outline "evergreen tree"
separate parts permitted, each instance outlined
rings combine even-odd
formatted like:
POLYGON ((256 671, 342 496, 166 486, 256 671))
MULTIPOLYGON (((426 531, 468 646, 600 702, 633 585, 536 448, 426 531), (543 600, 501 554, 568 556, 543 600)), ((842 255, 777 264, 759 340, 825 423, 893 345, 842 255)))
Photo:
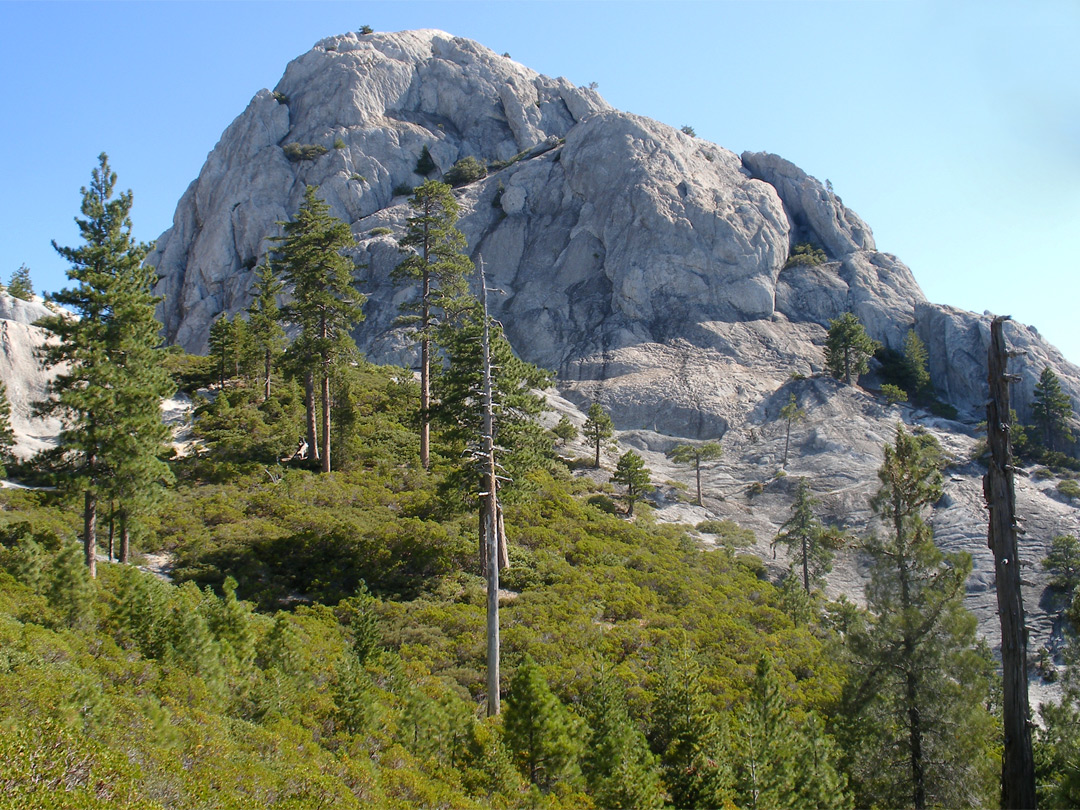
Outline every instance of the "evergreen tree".
MULTIPOLYGON (((500 447, 499 462, 510 481, 524 482, 526 471, 547 465, 553 453, 551 439, 535 419, 547 409, 545 399, 534 391, 550 387, 552 380, 547 372, 516 357, 497 323, 490 327, 491 363, 495 369, 493 397, 494 441, 500 447)), ((446 364, 432 374, 432 419, 444 428, 444 439, 465 447, 473 444, 482 426, 482 313, 478 302, 470 297, 458 304, 465 309, 451 320, 442 322, 434 332, 437 343, 445 354, 446 364)))
POLYGON ((6 476, 6 466, 14 460, 13 449, 15 445, 15 435, 11 425, 11 406, 7 396, 6 384, 0 380, 0 476, 6 476))
POLYGON ((356 246, 349 226, 331 215, 329 205, 317 197, 317 187, 308 185, 296 219, 279 223, 284 229, 283 235, 274 239, 282 245, 272 252, 272 270, 291 291, 292 300, 282 311, 285 322, 299 327, 300 332, 290 349, 304 379, 310 457, 319 458, 323 473, 331 470, 330 432, 331 414, 330 387, 335 363, 356 353, 350 330, 363 319, 362 306, 366 299, 354 286, 354 265, 352 259, 341 252, 356 246), (321 387, 322 447, 317 444, 315 433, 316 417, 315 388, 316 379, 321 387))
POLYGON ((885 460, 879 472, 881 485, 871 505, 888 530, 884 537, 872 537, 865 546, 872 558, 867 600, 873 615, 865 631, 847 635, 855 675, 847 695, 847 713, 851 721, 845 748, 857 786, 859 806, 895 802, 904 795, 916 809, 933 806, 967 806, 988 803, 996 792, 992 718, 987 710, 990 667, 976 645, 974 617, 963 607, 964 584, 972 566, 968 554, 944 554, 937 549, 921 514, 942 495, 941 449, 931 435, 911 435, 898 426, 895 444, 885 448, 885 460))
POLYGON ((15 298, 30 302, 33 298, 34 292, 30 275, 30 269, 23 263, 11 276, 7 289, 8 294, 15 298))
POLYGON ((779 682, 768 659, 763 656, 758 662, 749 703, 739 712, 734 731, 732 760, 735 764, 738 806, 758 809, 817 808, 824 810, 851 808, 851 798, 846 789, 846 780, 834 767, 835 750, 816 717, 810 715, 803 724, 796 721, 782 696, 779 682))
POLYGON ((847 312, 838 319, 831 320, 825 350, 825 360, 828 370, 835 378, 843 380, 845 384, 852 385, 860 375, 868 370, 868 362, 880 345, 868 336, 858 318, 853 313, 847 312))
POLYGON ((595 458, 594 467, 600 469, 600 452, 603 441, 613 435, 614 427, 610 415, 595 401, 588 410, 586 420, 583 426, 583 434, 595 448, 595 458))
POLYGON ((915 396, 927 392, 930 387, 930 376, 927 369, 928 355, 924 342, 919 338, 914 329, 909 329, 903 343, 903 369, 905 381, 905 389, 910 395, 915 396))
POLYGON ((581 721, 567 709, 551 691, 538 666, 530 657, 526 659, 512 677, 503 717, 506 741, 512 753, 515 765, 525 778, 545 792, 549 791, 561 782, 573 782, 580 774, 578 760, 582 752, 581 721))
POLYGON ((632 808, 636 810, 646 810, 663 807, 663 796, 657 759, 650 751, 644 735, 635 725, 627 713, 625 696, 612 679, 602 677, 593 688, 586 702, 586 722, 591 731, 582 760, 582 768, 590 794, 599 808, 632 808))
POLYGON ((223 389, 225 385, 226 379, 231 379, 235 358, 237 354, 237 343, 235 331, 235 322, 229 318, 227 313, 221 312, 210 326, 208 337, 208 344, 210 353, 215 359, 218 370, 219 386, 223 389))
POLYGON ((801 421, 805 416, 805 411, 799 408, 795 394, 791 393, 788 403, 780 409, 780 416, 786 421, 785 447, 781 467, 786 469, 790 442, 791 427, 793 423, 801 421))
POLYGON ((426 177, 437 171, 438 167, 431 155, 428 146, 423 146, 414 170, 416 174, 426 177))
POLYGON ((1075 536, 1069 535, 1056 536, 1052 541, 1050 550, 1046 558, 1042 559, 1042 567, 1051 573, 1050 586, 1064 591, 1069 600, 1080 583, 1080 542, 1075 536))
POLYGON ((660 759, 663 781, 675 808, 682 810, 709 810, 730 805, 733 797, 733 774, 727 762, 724 734, 708 704, 707 696, 702 686, 702 667, 687 645, 675 650, 665 650, 659 660, 657 670, 658 685, 648 736, 651 749, 660 759))
POLYGON ((564 414, 552 430, 553 433, 560 442, 574 441, 578 436, 579 430, 564 414))
POLYGON ((810 594, 811 583, 818 583, 830 571, 835 550, 844 544, 844 536, 838 531, 824 526, 816 517, 813 510, 818 501, 811 496, 807 478, 800 478, 791 516, 783 525, 780 532, 772 542, 773 548, 780 543, 796 554, 793 565, 798 564, 801 568, 801 579, 805 593, 810 594))
POLYGON ((628 516, 633 517, 634 503, 654 488, 650 484, 651 471, 645 467, 643 459, 631 450, 621 456, 617 463, 615 472, 611 478, 612 482, 621 484, 626 487, 626 499, 628 507, 628 516))
POLYGON ((284 285, 276 276, 270 264, 265 263, 256 268, 253 289, 253 299, 248 309, 248 322, 254 347, 261 354, 263 382, 263 402, 269 401, 271 390, 271 378, 274 362, 284 349, 285 343, 285 334, 280 324, 281 314, 277 299, 284 289, 284 285))
POLYGON ((668 457, 675 462, 681 464, 694 464, 696 480, 697 505, 702 506, 701 463, 721 459, 723 452, 719 442, 706 442, 698 445, 686 444, 679 444, 667 453, 668 457))
POLYGON ((72 265, 67 277, 78 285, 52 295, 51 299, 76 313, 76 319, 62 313, 44 318, 38 323, 58 338, 42 347, 41 353, 46 366, 66 365, 49 385, 50 399, 38 405, 41 412, 61 416, 64 425, 58 440, 70 462, 68 485, 84 492, 84 554, 92 578, 96 572, 96 531, 98 499, 103 495, 120 500, 123 532, 128 514, 149 502, 152 483, 168 479, 168 471, 160 458, 168 432, 160 417, 160 400, 172 394, 173 386, 159 352, 161 326, 153 314, 158 300, 151 293, 155 277, 153 269, 142 264, 150 246, 132 241, 129 214, 132 202, 130 191, 112 199, 116 178, 103 153, 89 189, 83 188, 82 219, 75 219, 86 244, 76 248, 53 246, 72 265))
POLYGON ((1062 451, 1074 438, 1069 424, 1073 414, 1071 398, 1062 391, 1058 377, 1049 367, 1044 367, 1039 380, 1034 387, 1034 396, 1032 411, 1036 426, 1041 429, 1044 446, 1047 450, 1062 451))
POLYGON ((406 235, 400 240, 400 248, 406 256, 395 269, 393 275, 398 282, 420 282, 419 298, 402 308, 418 314, 403 321, 416 325, 415 337, 421 348, 420 433, 420 463, 426 470, 430 465, 430 425, 432 417, 431 381, 432 377, 432 346, 435 329, 462 309, 467 291, 466 277, 474 268, 465 254, 466 239, 455 226, 459 207, 448 185, 430 180, 417 187, 408 203, 414 214, 407 219, 406 235))

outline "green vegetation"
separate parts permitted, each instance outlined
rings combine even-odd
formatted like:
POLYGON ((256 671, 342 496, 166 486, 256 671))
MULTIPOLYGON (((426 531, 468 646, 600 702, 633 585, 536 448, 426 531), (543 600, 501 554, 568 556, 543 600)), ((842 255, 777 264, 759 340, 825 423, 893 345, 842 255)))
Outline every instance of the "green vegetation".
POLYGON ((847 539, 837 528, 824 526, 812 511, 819 502, 811 496, 806 478, 800 478, 791 516, 782 526, 780 532, 772 542, 773 547, 784 544, 793 555, 792 568, 801 567, 801 577, 805 593, 810 594, 812 584, 821 585, 830 571, 835 552, 844 545, 847 539))
POLYGON ((467 246, 465 238, 456 227, 458 204, 447 184, 429 180, 416 188, 409 202, 413 214, 406 219, 407 229, 399 243, 405 257, 393 271, 393 278, 400 284, 419 284, 419 294, 416 299, 403 305, 402 310, 416 314, 401 321, 415 325, 415 339, 421 350, 420 413, 420 457, 422 466, 426 469, 430 466, 430 445, 432 352, 435 326, 441 317, 444 324, 452 325, 455 316, 465 311, 470 302, 466 278, 473 270, 472 263, 464 253, 467 246))
POLYGON ((785 445, 781 468, 785 468, 787 464, 790 443, 791 425, 803 420, 807 413, 799 407, 795 394, 791 392, 789 401, 780 411, 780 417, 785 420, 785 445))
POLYGON ((1074 479, 1064 479, 1057 484, 1057 491, 1063 495, 1071 499, 1080 499, 1080 484, 1074 479))
POLYGON ((287 105, 289 100, 288 96, 278 91, 273 91, 272 95, 275 100, 279 103, 287 105))
POLYGON ((679 444, 667 453, 668 457, 678 464, 693 464, 696 477, 696 484, 697 504, 702 506, 701 466, 702 462, 714 461, 722 457, 723 451, 719 442, 707 442, 700 444, 679 444))
POLYGON ((859 376, 867 371, 869 360, 881 346, 866 334, 864 327, 855 315, 849 312, 837 319, 831 320, 825 350, 826 367, 833 376, 848 385, 853 385, 859 376))
POLYGON ((13 297, 26 301, 31 301, 34 295, 34 291, 30 274, 30 269, 23 263, 18 269, 14 271, 7 286, 7 293, 13 297))
POLYGON ((283 145, 283 150, 286 157, 290 162, 297 162, 315 160, 330 151, 325 147, 318 144, 302 144, 294 142, 283 145))
POLYGON ((817 266, 827 261, 827 257, 825 251, 809 242, 805 242, 794 245, 785 263, 784 269, 800 265, 807 266, 817 266))
POLYGON ((589 408, 582 432, 595 450, 594 468, 599 469, 600 465, 600 453, 603 442, 614 434, 614 427, 610 415, 595 401, 589 408))
POLYGON ((369 232, 369 235, 375 237, 375 236, 390 235, 393 233, 392 229, 388 227, 382 226, 374 228, 369 232))
POLYGON ((577 439, 579 435, 578 429, 569 418, 563 415, 552 430, 553 434, 559 441, 563 443, 577 439))
POLYGON ((428 176, 437 171, 438 167, 431 155, 427 146, 425 145, 422 150, 414 169, 414 173, 424 177, 428 176))
POLYGON ((340 136, 335 138, 333 145, 334 150, 338 150, 346 148, 346 144, 343 138, 342 139, 340 136))
POLYGON ((652 472, 645 467, 643 459, 637 454, 632 451, 627 451, 618 460, 615 471, 610 480, 625 487, 626 491, 625 497, 628 516, 633 517, 634 513, 634 505, 642 496, 651 492, 653 488, 650 482, 652 472))
POLYGON ((485 165, 472 156, 467 156, 458 160, 443 176, 443 181, 455 187, 468 184, 486 177, 488 171, 485 165))
POLYGON ((1066 449, 1074 440, 1070 425, 1073 414, 1071 398, 1061 390, 1060 382, 1056 374, 1046 366, 1034 388, 1034 399, 1032 407, 1032 414, 1042 440, 1043 447, 1050 452, 1060 452, 1066 449))
POLYGON ((11 424, 11 406, 7 394, 6 384, 0 380, 0 477, 7 476, 6 467, 15 460, 12 451, 15 445, 15 436, 11 424))
POLYGON ((1053 539, 1050 550, 1047 557, 1043 559, 1041 564, 1044 569, 1051 573, 1050 586, 1061 590, 1070 598, 1080 584, 1080 541, 1074 535, 1060 535, 1053 539))
POLYGON ((684 125, 680 127, 680 131, 685 134, 691 137, 696 137, 696 132, 693 126, 689 125, 684 125))
POLYGON ((881 385, 881 393, 885 398, 887 404, 892 405, 908 401, 908 395, 905 390, 897 386, 887 383, 881 385))

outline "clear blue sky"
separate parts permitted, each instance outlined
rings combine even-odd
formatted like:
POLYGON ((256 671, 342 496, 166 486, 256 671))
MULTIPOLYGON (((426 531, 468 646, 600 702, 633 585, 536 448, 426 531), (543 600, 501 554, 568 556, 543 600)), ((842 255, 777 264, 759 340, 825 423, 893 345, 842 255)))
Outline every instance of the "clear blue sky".
POLYGON ((1076 0, 1017 2, 650 2, 214 2, 0 2, 0 73, 5 79, 0 136, 5 192, 0 198, 0 278, 26 262, 40 291, 64 287, 66 266, 49 244, 75 245, 79 195, 101 151, 108 151, 122 188, 133 188, 135 235, 149 242, 168 227, 177 201, 226 127, 260 88, 275 86, 287 63, 323 37, 370 25, 378 31, 433 27, 471 38, 544 74, 597 85, 612 105, 678 126, 690 123, 699 136, 736 151, 777 152, 832 186, 873 229, 878 247, 908 263, 929 299, 979 312, 990 310, 1034 325, 1074 362, 1080 362, 1080 284, 1074 250, 1080 237, 1080 8, 1076 0))

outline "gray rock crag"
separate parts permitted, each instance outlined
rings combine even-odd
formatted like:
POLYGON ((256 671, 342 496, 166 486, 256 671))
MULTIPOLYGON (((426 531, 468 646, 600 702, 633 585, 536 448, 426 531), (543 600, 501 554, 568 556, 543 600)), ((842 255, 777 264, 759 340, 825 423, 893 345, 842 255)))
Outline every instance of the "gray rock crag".
MULTIPOLYGON (((883 451, 899 420, 935 432, 957 460, 932 521, 942 547, 972 552, 976 564, 968 594, 985 634, 994 638, 992 577, 977 465, 967 461, 975 444, 974 423, 984 418, 988 318, 926 301, 910 270, 893 255, 878 251, 870 228, 827 187, 776 154, 732 152, 657 122, 612 109, 593 91, 538 74, 473 42, 431 30, 329 37, 290 64, 275 91, 260 91, 224 134, 178 205, 173 224, 149 260, 159 271, 166 335, 189 350, 203 351, 212 318, 247 306, 254 267, 264 259, 281 222, 296 212, 306 184, 312 184, 360 240, 355 257, 368 305, 356 341, 372 360, 414 365, 414 345, 395 323, 401 303, 416 293, 390 281, 409 209, 403 190, 421 182, 416 162, 426 145, 435 163, 434 178, 468 155, 489 165, 489 175, 456 191, 472 259, 483 257, 490 282, 503 291, 489 302, 522 357, 557 372, 564 411, 598 401, 610 410, 624 442, 641 449, 653 469, 677 479, 662 453, 679 439, 723 439, 725 459, 705 476, 710 490, 705 510, 661 502, 675 519, 731 517, 756 531, 761 553, 787 516, 796 477, 809 476, 830 517, 861 532, 872 522, 867 503, 883 451), (896 350, 913 328, 929 348, 931 382, 967 423, 949 422, 837 383, 823 375, 823 347, 829 322, 849 310, 857 314, 873 338, 896 350), (795 430, 785 476, 777 476, 783 439, 777 414, 795 392, 809 418, 795 430), (825 263, 784 267, 792 247, 803 241, 822 247, 825 263), (748 482, 763 483, 761 495, 748 494, 748 482)), ((1080 530, 1077 507, 1054 498, 1052 482, 1023 481, 1020 508, 1030 516, 1024 559, 1030 565, 1033 647, 1051 642, 1051 618, 1039 609, 1046 583, 1036 565, 1055 534, 1080 530)), ((1080 411, 1080 371, 1029 327, 1010 322, 1007 340, 1028 353, 1011 366, 1022 378, 1013 390, 1017 411, 1029 420, 1033 386, 1045 365, 1052 368, 1080 411)), ((830 587, 857 595, 865 563, 850 553, 830 587)))
POLYGON ((0 296, 0 378, 5 383, 8 399, 11 405, 11 425, 16 437, 15 455, 24 460, 41 450, 54 446, 61 426, 58 419, 38 417, 34 413, 33 404, 46 399, 47 387, 55 372, 44 370, 37 358, 36 349, 45 343, 48 334, 32 324, 39 319, 53 313, 39 301, 23 301, 3 292, 0 296))

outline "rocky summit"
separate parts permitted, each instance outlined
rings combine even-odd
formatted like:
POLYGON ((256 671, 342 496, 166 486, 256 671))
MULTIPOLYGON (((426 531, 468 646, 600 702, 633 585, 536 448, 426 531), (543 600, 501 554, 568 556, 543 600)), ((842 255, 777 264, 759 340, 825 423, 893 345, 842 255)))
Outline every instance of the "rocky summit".
MULTIPOLYGON (((705 508, 678 503, 672 488, 661 487, 656 506, 672 520, 730 517, 755 530, 762 553, 789 512, 796 478, 807 475, 832 519, 862 532, 870 521, 867 498, 876 488, 876 471, 899 420, 934 431, 957 462, 932 522, 942 547, 968 550, 976 558, 969 596, 986 636, 998 635, 979 466, 969 461, 986 401, 986 361, 990 318, 927 301, 906 264, 876 248, 871 228, 831 190, 789 162, 765 151, 737 154, 658 122, 611 108, 594 90, 543 76, 474 42, 433 30, 328 37, 291 63, 274 91, 261 90, 224 134, 177 207, 174 221, 149 260, 161 274, 162 318, 169 341, 204 352, 212 319, 247 307, 255 269, 298 206, 307 185, 316 185, 336 216, 349 223, 360 244, 355 257, 368 301, 356 341, 371 360, 414 365, 413 344, 395 323, 401 302, 416 293, 391 281, 408 212, 407 192, 424 179, 415 169, 426 146, 439 176, 461 158, 472 157, 489 167, 487 177, 457 189, 469 251, 501 293, 491 299, 494 312, 520 356, 556 372, 562 407, 575 418, 594 400, 610 410, 623 442, 642 450, 658 481, 690 475, 668 465, 663 454, 680 439, 722 439, 725 458, 705 474, 705 508), (961 421, 949 421, 836 382, 824 374, 823 344, 830 319, 855 312, 873 338, 898 351, 911 328, 927 345, 932 382, 939 398, 955 407, 961 421), (785 433, 778 413, 794 392, 808 416, 793 429, 787 469, 780 471, 785 433), (803 242, 823 249, 823 263, 788 264, 793 247, 803 242)), ((1020 507, 1028 526, 1024 549, 1033 649, 1055 642, 1053 613, 1041 609, 1045 579, 1038 565, 1054 535, 1080 532, 1078 510, 1045 479, 1020 483, 1020 507)), ((1014 407, 1028 420, 1035 381, 1048 365, 1080 411, 1080 371, 1033 329, 1010 321, 1006 338, 1024 356, 1012 361, 1014 407)), ((851 552, 830 587, 858 595, 860 559, 851 552)))

